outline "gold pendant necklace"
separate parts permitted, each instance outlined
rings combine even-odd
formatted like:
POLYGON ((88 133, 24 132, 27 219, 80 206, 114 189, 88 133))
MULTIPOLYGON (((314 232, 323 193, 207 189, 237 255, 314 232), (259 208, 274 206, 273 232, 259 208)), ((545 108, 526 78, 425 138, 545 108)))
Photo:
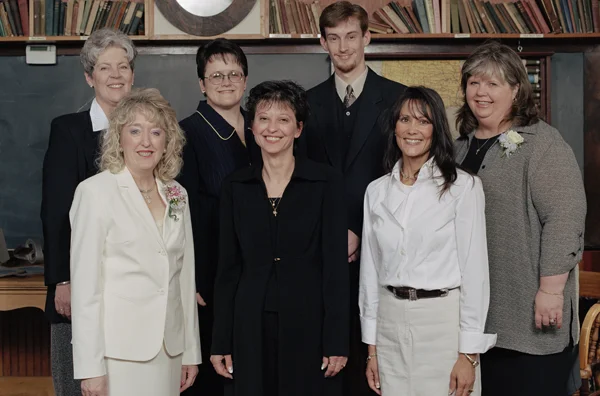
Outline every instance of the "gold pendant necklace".
POLYGON ((200 111, 196 110, 196 111, 204 120, 212 129, 221 140, 226 141, 230 139, 236 132, 236 129, 234 128, 231 134, 226 138, 222 137, 213 126, 205 117, 200 111))
POLYGON ((479 146, 479 140, 477 140, 477 146, 478 146, 476 150, 476 155, 478 155, 479 151, 485 147, 485 146, 491 138, 489 138, 482 144, 484 145, 479 146))
POLYGON ((154 187, 151 188, 146 190, 139 189, 140 193, 141 191, 142 196, 147 204, 149 204, 152 202, 149 194, 154 191, 154 187))
POLYGON ((281 201, 281 197, 278 197, 274 198, 268 198, 270 203, 273 210, 273 214, 276 218, 278 213, 277 210, 281 201))

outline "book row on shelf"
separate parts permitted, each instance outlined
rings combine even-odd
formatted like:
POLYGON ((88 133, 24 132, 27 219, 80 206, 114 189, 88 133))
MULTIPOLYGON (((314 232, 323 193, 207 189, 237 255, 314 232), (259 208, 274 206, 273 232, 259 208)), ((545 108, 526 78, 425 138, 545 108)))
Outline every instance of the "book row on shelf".
POLYGON ((0 0, 0 37, 27 36, 88 36, 94 31, 103 27, 109 27, 116 28, 129 35, 144 35, 144 3, 137 0, 130 1, 122 0, 32 0, 30 4, 25 0, 0 0), (34 12, 31 16, 29 11, 34 12))
POLYGON ((269 0, 269 16, 270 26, 269 30, 271 34, 308 34, 317 35, 320 33, 319 26, 319 17, 321 13, 321 7, 318 1, 309 4, 294 0, 269 0))
POLYGON ((18 36, 29 36, 28 0, 0 0, 0 37, 18 36))
POLYGON ((600 33, 600 21, 599 0, 420 0, 405 0, 401 1, 392 1, 387 5, 375 11, 369 29, 376 33, 399 33, 403 34, 418 33, 446 33, 529 34, 574 33, 600 33))
MULTIPOLYGON (((600 0, 402 0, 392 1, 374 12, 369 21, 369 30, 374 33, 382 34, 441 33, 466 34, 510 34, 541 35, 557 33, 600 33, 600 0)), ((321 7, 318 1, 308 4, 299 0, 269 0, 269 34, 311 34, 316 36, 319 32, 318 23, 321 7)))
POLYGON ((544 115, 544 99, 543 94, 542 69, 543 65, 539 58, 537 59, 521 59, 527 71, 529 81, 531 84, 533 91, 534 100, 538 108, 544 115))

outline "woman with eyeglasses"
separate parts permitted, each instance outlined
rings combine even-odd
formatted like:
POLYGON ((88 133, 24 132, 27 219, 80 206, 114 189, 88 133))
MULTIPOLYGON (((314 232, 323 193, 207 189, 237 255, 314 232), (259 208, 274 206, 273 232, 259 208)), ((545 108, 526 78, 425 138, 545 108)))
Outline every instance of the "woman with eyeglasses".
MULTIPOLYGON (((247 127, 244 110, 240 106, 247 82, 248 66, 246 56, 240 47, 233 42, 225 39, 216 39, 199 48, 196 58, 199 86, 206 99, 200 101, 196 112, 179 123, 186 135, 187 143, 183 152, 184 165, 178 179, 188 192, 195 246, 196 276, 196 286, 201 337, 203 361, 209 360, 211 346, 213 314, 213 287, 218 259, 218 203, 223 179, 235 170, 249 166, 251 161, 251 151, 257 150, 252 133, 247 127)), ((187 391, 185 395, 203 395, 218 396, 224 394, 220 378, 210 365, 202 365, 194 387, 187 391)))

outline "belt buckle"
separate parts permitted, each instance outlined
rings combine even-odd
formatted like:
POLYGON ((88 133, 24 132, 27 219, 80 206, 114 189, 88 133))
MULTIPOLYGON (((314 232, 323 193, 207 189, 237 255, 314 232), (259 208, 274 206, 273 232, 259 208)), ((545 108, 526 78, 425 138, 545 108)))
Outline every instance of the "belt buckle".
POLYGON ((440 297, 445 297, 449 295, 449 290, 447 289, 441 289, 442 294, 441 292, 440 297))
POLYGON ((410 301, 414 301, 418 300, 417 295, 417 290, 413 288, 411 288, 408 290, 409 294, 409 299, 410 301))

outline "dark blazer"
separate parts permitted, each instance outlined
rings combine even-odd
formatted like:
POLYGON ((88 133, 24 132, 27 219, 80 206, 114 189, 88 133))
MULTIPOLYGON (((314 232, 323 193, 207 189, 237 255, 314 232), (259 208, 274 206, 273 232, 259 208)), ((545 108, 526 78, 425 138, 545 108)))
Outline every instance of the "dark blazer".
POLYGON ((48 287, 45 311, 48 319, 52 323, 69 322, 56 312, 54 300, 56 284, 70 280, 70 244, 71 232, 69 218, 69 212, 76 188, 80 182, 97 173, 96 159, 98 150, 98 140, 100 133, 93 131, 90 115, 88 111, 79 113, 68 114, 56 118, 52 121, 48 147, 43 164, 42 198, 41 213, 44 241, 44 249, 45 283, 48 287))
POLYGON ((349 229, 361 238, 363 217, 363 200, 367 185, 372 181, 384 174, 383 165, 383 156, 387 138, 384 133, 390 110, 406 86, 382 77, 369 69, 363 90, 360 96, 361 101, 350 143, 347 153, 343 153, 343 133, 336 109, 336 102, 340 101, 335 86, 335 75, 307 92, 311 113, 303 133, 299 139, 299 152, 318 162, 327 163, 343 173, 345 181, 345 197, 348 213, 349 229))
POLYGON ((295 170, 278 206, 278 216, 274 219, 261 174, 262 164, 257 164, 233 174, 224 182, 220 206, 220 257, 215 287, 215 320, 212 354, 233 354, 234 379, 226 384, 226 394, 238 396, 263 396, 262 383, 262 322, 267 284, 273 268, 277 279, 277 301, 279 324, 279 395, 300 396, 341 395, 341 378, 325 379, 320 367, 323 356, 347 356, 349 345, 349 298, 347 252, 347 230, 341 176, 328 166, 297 158, 295 170))
MULTIPOLYGON (((215 279, 218 262, 219 201, 223 180, 235 170, 249 167, 253 154, 257 149, 252 133, 246 121, 245 128, 246 148, 242 143, 237 134, 232 134, 233 127, 205 101, 200 101, 197 109, 207 119, 208 123, 196 112, 180 122, 180 126, 185 131, 187 141, 183 151, 184 164, 178 179, 188 192, 194 239, 196 290, 208 304, 204 307, 197 307, 200 326, 200 337, 202 348, 202 360, 207 363, 210 358, 210 350, 214 312, 213 296, 215 279)), ((184 395, 204 394, 214 396, 223 396, 223 378, 218 375, 210 364, 201 364, 195 383, 184 395)))
POLYGON ((204 101, 200 101, 198 109, 217 131, 218 135, 197 112, 179 122, 186 136, 186 144, 183 150, 184 165, 177 179, 188 191, 195 245, 196 277, 196 289, 210 306, 212 305, 213 284, 218 260, 218 206, 223 180, 234 171, 249 166, 253 155, 260 155, 247 121, 245 125, 245 140, 248 147, 244 146, 236 134, 231 135, 232 127, 211 107, 204 101), (223 141, 220 137, 232 137, 223 141))

